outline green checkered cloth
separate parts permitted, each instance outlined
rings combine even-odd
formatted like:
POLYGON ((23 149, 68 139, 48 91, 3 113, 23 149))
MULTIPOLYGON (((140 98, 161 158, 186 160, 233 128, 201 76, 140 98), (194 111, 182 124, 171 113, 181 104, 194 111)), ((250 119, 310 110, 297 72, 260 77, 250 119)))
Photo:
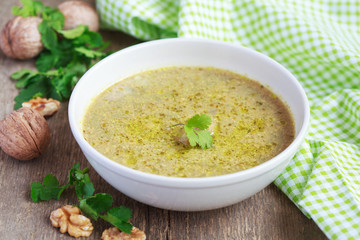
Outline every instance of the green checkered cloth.
POLYGON ((285 171, 275 180, 275 184, 297 205, 305 215, 312 218, 330 239, 360 239, 360 92, 359 88, 360 78, 360 0, 354 0, 191 0, 97 0, 97 6, 104 27, 121 30, 143 40, 147 40, 171 37, 192 37, 213 39, 236 43, 256 50, 271 57, 283 65, 294 74, 306 90, 311 106, 311 125, 307 138, 285 171))

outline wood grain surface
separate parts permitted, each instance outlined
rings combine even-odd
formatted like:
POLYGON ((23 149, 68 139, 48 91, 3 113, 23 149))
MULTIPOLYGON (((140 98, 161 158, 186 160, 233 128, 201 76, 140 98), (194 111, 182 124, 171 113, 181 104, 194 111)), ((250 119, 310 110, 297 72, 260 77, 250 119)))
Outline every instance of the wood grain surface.
MULTIPOLYGON (((169 239, 173 240, 184 239, 298 239, 327 239, 313 221, 306 218, 297 208, 277 187, 272 184, 251 198, 229 207, 216 210, 201 212, 178 212, 159 209, 142 204, 124 195, 109 185, 91 168, 90 175, 97 192, 109 193, 113 196, 115 205, 124 205, 133 210, 132 224, 145 231, 148 239, 169 239)), ((34 181, 41 181, 46 174, 51 173, 57 176, 62 184, 66 182, 68 171, 75 162, 80 162, 82 167, 90 166, 73 137, 70 130, 67 115, 67 103, 63 103, 59 112, 48 120, 52 136, 50 145, 44 154, 37 159, 23 163, 8 156, 0 150, 0 239, 74 239, 66 234, 62 234, 50 225, 49 216, 51 211, 65 204, 76 204, 77 200, 73 191, 66 191, 59 201, 53 200, 40 203, 33 203, 30 198, 30 183, 34 181)), ((13 111, 14 99, 18 92, 9 76, 14 72, 23 68, 35 69, 34 60, 20 61, 8 58, 0 51, 0 120, 13 111)), ((136 39, 119 32, 101 31, 106 41, 110 41, 112 49, 117 50, 135 43, 136 39)), ((20 4, 19 0, 1 0, 0 5, 0 24, 1 28, 11 17, 11 7, 16 4, 20 4)), ((83 239, 100 239, 103 230, 111 226, 105 222, 101 220, 93 224, 95 228, 91 237, 83 239)), ((43 3, 55 7, 61 0, 47 0, 43 3)), ((94 0, 89 2, 94 4, 94 0)))

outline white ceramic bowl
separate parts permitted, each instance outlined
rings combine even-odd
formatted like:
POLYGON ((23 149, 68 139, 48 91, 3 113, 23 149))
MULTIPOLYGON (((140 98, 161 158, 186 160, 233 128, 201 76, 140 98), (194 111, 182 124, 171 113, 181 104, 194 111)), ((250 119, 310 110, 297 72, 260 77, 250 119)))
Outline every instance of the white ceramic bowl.
POLYGON ((236 45, 216 41, 178 38, 153 41, 140 44, 121 50, 104 59, 91 68, 81 79, 77 84, 72 94, 69 105, 69 119, 72 132, 86 157, 95 170, 110 184, 123 193, 132 198, 149 205, 165 209, 184 211, 196 211, 214 209, 234 204, 253 195, 271 183, 285 168, 304 139, 309 122, 309 107, 307 98, 303 89, 296 79, 282 66, 268 57, 250 49, 236 45), (275 157, 262 164, 247 170, 221 176, 198 178, 182 178, 161 176, 138 171, 119 164, 107 158, 95 150, 82 136, 82 121, 85 111, 92 99, 108 87, 118 81, 141 71, 165 66, 211 66, 229 70, 247 76, 268 86, 289 105, 295 120, 296 137, 289 147, 275 157))

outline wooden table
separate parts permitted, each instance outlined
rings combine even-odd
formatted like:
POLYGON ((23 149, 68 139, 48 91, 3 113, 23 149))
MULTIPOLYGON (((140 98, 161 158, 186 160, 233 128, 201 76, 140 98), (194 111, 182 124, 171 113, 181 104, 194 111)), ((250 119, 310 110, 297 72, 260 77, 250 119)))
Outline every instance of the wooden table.
MULTIPOLYGON (((306 218, 301 212, 276 186, 272 184, 251 198, 229 207, 216 210, 201 212, 178 212, 159 209, 142 204, 122 194, 105 182, 91 167, 90 176, 97 192, 110 193, 114 198, 115 205, 124 205, 133 210, 132 223, 146 232, 148 239, 203 239, 207 240, 216 239, 327 239, 313 221, 306 218)), ((34 181, 41 181, 46 174, 51 173, 57 176, 62 184, 66 183, 68 171, 75 162, 80 162, 82 167, 90 166, 73 137, 70 130, 67 115, 67 103, 62 103, 60 111, 48 120, 52 136, 50 145, 44 154, 37 159, 26 162, 18 161, 8 156, 0 150, 0 239, 74 239, 66 234, 62 234, 50 225, 49 216, 51 211, 66 204, 76 204, 77 200, 73 191, 66 191, 59 201, 54 200, 40 203, 33 203, 30 198, 30 183, 34 181)), ((34 70, 34 60, 20 61, 7 58, 0 50, 0 119, 13 111, 13 100, 18 92, 9 76, 14 72, 25 67, 34 70)), ((106 40, 111 42, 111 48, 115 50, 123 48, 136 42, 134 38, 119 32, 109 32, 103 31, 102 35, 106 40)), ((0 1, 0 24, 1 28, 11 17, 11 6, 19 4, 19 0, 0 1)), ((105 222, 101 220, 94 224, 95 230, 89 239, 100 239, 103 230, 111 226, 105 222)), ((47 0, 43 3, 53 6, 62 1, 56 0, 47 0)))

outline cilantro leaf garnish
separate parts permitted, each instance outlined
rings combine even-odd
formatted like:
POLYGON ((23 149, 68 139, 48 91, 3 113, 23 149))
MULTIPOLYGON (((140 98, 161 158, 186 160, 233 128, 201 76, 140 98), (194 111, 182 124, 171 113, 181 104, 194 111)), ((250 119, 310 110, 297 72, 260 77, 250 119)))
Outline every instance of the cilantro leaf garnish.
POLYGON ((187 137, 191 146, 194 147, 198 145, 203 149, 207 149, 212 147, 213 138, 210 132, 206 130, 211 124, 211 119, 209 115, 203 114, 201 115, 197 114, 188 120, 186 124, 181 124, 183 123, 173 125, 170 127, 181 125, 183 125, 187 137))
POLYGON ((210 116, 206 115, 207 114, 203 114, 201 115, 197 114, 187 121, 186 126, 193 128, 193 127, 196 128, 203 130, 207 129, 211 124, 211 120, 210 116))
POLYGON ((31 197, 34 202, 45 201, 52 199, 59 200, 61 193, 66 189, 73 185, 80 204, 79 207, 82 212, 95 220, 101 218, 118 228, 122 231, 131 234, 132 226, 129 222, 132 215, 132 211, 124 206, 116 207, 112 207, 113 199, 111 195, 104 193, 98 193, 94 195, 95 190, 88 174, 89 168, 80 169, 80 164, 78 163, 73 165, 69 172, 68 182, 69 183, 63 186, 59 186, 59 182, 56 177, 51 174, 46 175, 42 183, 36 182, 31 183, 31 197))
POLYGON ((212 142, 213 140, 210 132, 206 130, 210 125, 211 123, 211 119, 209 115, 203 114, 201 115, 197 114, 190 119, 188 121, 184 126, 185 132, 189 140, 190 145, 193 147, 197 145, 198 145, 203 149, 211 148, 212 146, 212 142))
POLYGON ((21 0, 23 7, 14 6, 12 10, 13 14, 25 17, 32 16, 38 16, 42 18, 42 22, 39 24, 38 29, 41 36, 41 40, 45 48, 39 55, 36 60, 36 67, 38 71, 33 71, 25 69, 14 73, 11 77, 17 81, 16 87, 20 89, 19 95, 15 99, 15 104, 14 108, 17 109, 21 107, 23 102, 27 101, 37 96, 56 99, 62 101, 69 98, 73 88, 81 76, 95 63, 105 57, 110 53, 103 53, 104 49, 108 46, 108 43, 104 42, 100 34, 89 30, 86 25, 80 25, 73 29, 69 30, 62 30, 64 23, 64 16, 58 9, 45 6, 40 1, 26 0, 21 0), (73 69, 76 65, 76 70, 73 69))
MULTIPOLYGON (((191 146, 194 146, 197 144, 203 149, 207 149, 212 147, 212 136, 210 132, 205 130, 201 131, 196 129, 197 128, 193 128, 192 131, 195 132, 196 136, 195 137, 191 139, 191 141, 196 142, 196 144, 191 145, 190 139, 189 140, 191 146)), ((189 131, 187 131, 185 130, 187 134, 187 135, 189 139, 189 131)), ((192 137, 194 136, 192 135, 191 135, 192 137)))

